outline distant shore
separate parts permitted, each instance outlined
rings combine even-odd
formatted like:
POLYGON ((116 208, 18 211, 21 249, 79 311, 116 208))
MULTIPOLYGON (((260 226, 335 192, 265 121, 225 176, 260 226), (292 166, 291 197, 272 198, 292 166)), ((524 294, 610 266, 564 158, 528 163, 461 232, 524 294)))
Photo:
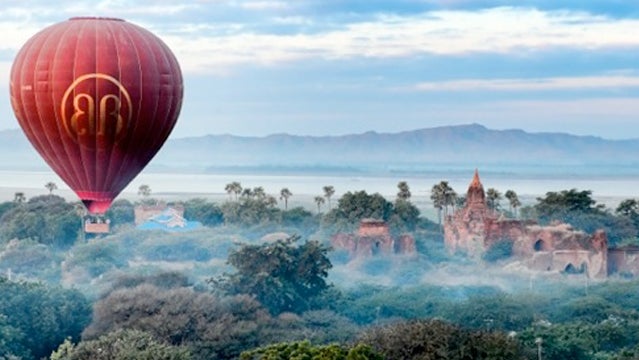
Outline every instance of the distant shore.
MULTIPOLYGON (((278 174, 241 172, 237 173, 185 173, 144 171, 118 197, 133 201, 138 200, 137 188, 142 184, 149 185, 152 191, 152 196, 167 201, 183 200, 200 197, 220 203, 230 198, 224 190, 226 184, 237 180, 245 188, 263 187, 266 193, 278 198, 280 190, 286 186, 293 194, 289 201, 289 207, 302 206, 312 211, 318 211, 314 201, 314 196, 323 195, 323 186, 330 185, 334 187, 336 192, 333 198, 338 199, 343 193, 363 190, 369 193, 379 193, 391 200, 396 196, 398 181, 405 181, 409 184, 412 195, 412 200, 421 211, 428 213, 433 212, 430 197, 430 188, 439 181, 446 180, 458 194, 465 194, 473 172, 429 173, 382 174, 378 175, 370 174, 278 174)), ((594 199, 612 209, 622 200, 639 196, 639 177, 628 175, 608 176, 586 175, 578 176, 568 175, 546 176, 484 172, 480 171, 481 180, 486 188, 495 188, 503 194, 506 190, 514 190, 525 205, 534 203, 537 197, 544 196, 546 192, 565 190, 575 188, 579 190, 592 190, 594 199)), ((19 171, 1 170, 0 175, 0 201, 12 201, 16 192, 22 192, 28 198, 49 193, 44 184, 51 181, 57 184, 58 188, 54 193, 70 201, 76 201, 77 197, 61 179, 51 171, 19 171)), ((503 199, 503 207, 508 203, 503 199)))

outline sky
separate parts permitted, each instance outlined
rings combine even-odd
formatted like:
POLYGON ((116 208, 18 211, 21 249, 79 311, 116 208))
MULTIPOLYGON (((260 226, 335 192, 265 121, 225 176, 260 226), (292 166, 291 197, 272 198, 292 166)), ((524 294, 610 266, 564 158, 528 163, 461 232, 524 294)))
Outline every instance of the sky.
POLYGON ((562 132, 616 139, 639 138, 639 15, 639 1, 598 0, 290 0, 89 0, 3 0, 0 12, 0 88, 0 130, 19 128, 9 104, 8 81, 12 60, 27 39, 45 27, 75 16, 115 16, 149 29, 167 43, 179 60, 185 80, 185 94, 182 111, 172 137, 224 134, 259 136, 277 133, 323 136, 372 131, 390 133, 440 126, 479 123, 493 129, 521 129, 532 132, 562 132))

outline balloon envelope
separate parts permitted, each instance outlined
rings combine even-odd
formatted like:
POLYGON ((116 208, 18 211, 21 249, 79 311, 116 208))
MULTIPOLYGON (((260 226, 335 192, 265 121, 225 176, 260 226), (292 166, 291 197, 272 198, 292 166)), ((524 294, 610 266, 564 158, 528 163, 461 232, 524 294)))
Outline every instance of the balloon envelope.
POLYGON ((75 191, 91 213, 105 213, 113 200, 148 163, 159 150, 175 125, 181 107, 183 92, 183 81, 178 62, 168 47, 157 37, 143 28, 119 19, 103 18, 72 18, 46 28, 29 39, 16 56, 10 75, 10 89, 12 106, 19 123, 28 139, 52 169, 75 191))

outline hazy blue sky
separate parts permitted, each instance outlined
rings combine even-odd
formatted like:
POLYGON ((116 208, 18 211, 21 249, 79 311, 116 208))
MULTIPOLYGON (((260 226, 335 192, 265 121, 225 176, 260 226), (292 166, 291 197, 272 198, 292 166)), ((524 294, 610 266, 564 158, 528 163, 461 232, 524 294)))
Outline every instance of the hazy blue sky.
POLYGON ((282 132, 307 135, 329 135, 368 131, 395 132, 427 127, 478 122, 493 129, 520 128, 533 132, 545 131, 597 135, 609 138, 639 138, 639 1, 593 0, 523 0, 511 1, 489 0, 285 0, 165 0, 147 1, 125 0, 3 0, 0 10, 0 83, 5 90, 0 99, 0 129, 17 128, 8 100, 8 76, 14 55, 27 39, 42 28, 74 16, 116 16, 150 29, 172 48, 184 70, 186 90, 183 111, 173 136, 228 133, 240 135, 263 135, 282 132))

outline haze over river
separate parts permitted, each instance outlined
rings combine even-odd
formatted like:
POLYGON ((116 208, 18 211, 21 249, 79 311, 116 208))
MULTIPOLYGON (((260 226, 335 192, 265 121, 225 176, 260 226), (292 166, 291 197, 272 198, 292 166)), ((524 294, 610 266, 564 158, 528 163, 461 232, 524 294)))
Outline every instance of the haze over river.
MULTIPOLYGON (((226 184, 235 181, 239 181, 244 188, 262 186, 266 192, 278 198, 281 189, 286 187, 294 194, 289 200, 289 206, 310 205, 314 208, 313 197, 324 194, 322 188, 327 185, 332 185, 336 191, 332 199, 337 199, 346 192, 364 190, 371 194, 377 192, 392 200, 397 192, 397 182, 408 181, 412 194, 412 200, 420 207, 429 208, 430 187, 445 179, 460 194, 464 194, 473 176, 472 170, 416 174, 359 174, 301 175, 234 173, 215 174, 209 173, 166 173, 145 171, 132 182, 119 197, 131 200, 138 200, 137 190, 140 185, 145 184, 151 186, 153 197, 169 200, 203 197, 223 201, 229 197, 224 190, 226 184)), ((621 199, 639 197, 639 175, 541 175, 488 172, 482 173, 480 169, 480 176, 485 188, 495 188, 503 194, 506 190, 514 190, 525 204, 534 202, 536 196, 542 196, 549 191, 559 191, 574 188, 581 190, 591 190, 595 199, 613 208, 621 199)), ((23 192, 27 198, 48 193, 43 184, 52 181, 60 188, 54 193, 73 201, 77 200, 74 194, 58 176, 49 171, 0 171, 0 201, 12 200, 16 192, 23 192)), ((507 202, 503 199, 503 206, 507 206, 507 202)))

